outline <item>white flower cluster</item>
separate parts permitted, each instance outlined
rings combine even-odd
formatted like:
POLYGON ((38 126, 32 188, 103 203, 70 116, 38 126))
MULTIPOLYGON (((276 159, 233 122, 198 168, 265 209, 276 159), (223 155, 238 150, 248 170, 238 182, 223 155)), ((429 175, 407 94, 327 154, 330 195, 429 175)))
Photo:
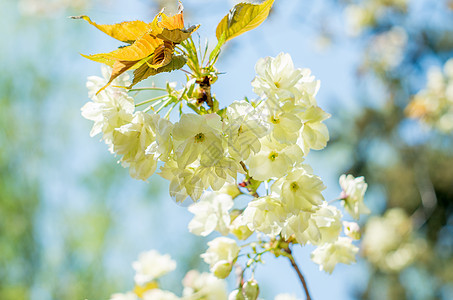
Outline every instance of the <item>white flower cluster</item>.
MULTIPOLYGON (((206 236, 215 230, 224 235, 231 233, 240 240, 245 240, 254 232, 264 233, 270 237, 281 235, 285 241, 293 238, 302 245, 308 243, 321 247, 313 253, 313 259, 321 268, 330 273, 337 262, 350 263, 359 249, 352 244, 350 238, 339 238, 342 228, 342 213, 335 207, 327 204, 321 193, 325 188, 321 179, 315 175, 310 167, 303 163, 304 156, 312 149, 321 149, 326 145, 328 138, 327 127, 321 122, 329 116, 316 105, 315 95, 319 87, 319 81, 315 81, 308 70, 295 69, 289 55, 281 54, 275 58, 268 58, 259 60, 256 67, 257 76, 252 83, 255 92, 262 97, 255 109, 247 103, 235 103, 227 109, 227 122, 231 122, 239 137, 253 128, 250 137, 250 141, 234 144, 234 148, 246 163, 249 173, 253 179, 270 184, 267 195, 255 198, 243 210, 233 210, 233 197, 237 195, 236 190, 229 191, 233 196, 220 192, 204 192, 199 202, 193 204, 188 208, 195 215, 189 226, 189 230, 195 234, 206 236), (253 120, 253 126, 248 125, 247 120, 253 120), (264 136, 262 128, 269 128, 264 136), (247 113, 239 115, 241 111, 247 113)), ((233 238, 219 237, 210 242, 208 251, 202 256, 215 275, 221 278, 228 276, 240 250, 233 238)), ((362 202, 367 186, 362 177, 355 178, 349 175, 341 177, 340 182, 343 190, 341 198, 347 211, 356 219, 362 214, 370 212, 362 202)))
POLYGON ((453 58, 451 58, 444 64, 443 71, 440 68, 434 67, 429 70, 426 88, 417 93, 409 104, 406 109, 407 114, 411 117, 420 119, 424 123, 443 132, 448 133, 453 131, 453 58))
POLYGON ((194 270, 188 272, 182 282, 184 287, 182 298, 169 291, 161 290, 157 281, 160 277, 172 271, 176 268, 176 262, 172 260, 168 254, 162 255, 153 249, 149 251, 141 253, 138 260, 131 265, 136 270, 135 281, 136 286, 134 290, 126 293, 117 293, 112 295, 110 300, 192 300, 198 299, 217 300, 226 300, 228 295, 226 288, 226 282, 217 278, 209 273, 200 273, 194 270))
POLYGON ((377 20, 383 17, 388 10, 405 11, 407 8, 407 0, 365 0, 358 3, 349 4, 345 10, 345 18, 347 22, 348 28, 348 33, 353 36, 360 35, 364 29, 375 24, 377 20))
MULTIPOLYGON (((318 247, 312 254, 312 260, 320 265, 320 269, 331 273, 338 262, 349 264, 354 261, 358 248, 351 243, 359 234, 358 229, 351 225, 344 226, 347 237, 340 237, 343 226, 341 211, 325 201, 322 192, 325 188, 323 182, 304 161, 310 150, 319 150, 325 147, 329 138, 328 128, 322 122, 331 116, 317 106, 315 97, 321 84, 308 69, 295 69, 290 55, 281 53, 277 57, 260 59, 256 65, 256 76, 252 83, 254 91, 260 98, 255 101, 237 101, 217 113, 181 114, 179 121, 174 124, 154 111, 136 111, 134 101, 126 91, 114 86, 127 84, 128 79, 126 75, 119 76, 114 83, 99 93, 95 94, 108 80, 90 76, 88 84, 92 101, 82 107, 82 116, 95 122, 90 135, 102 133, 102 137, 112 153, 119 155, 122 165, 128 167, 132 177, 145 180, 155 172, 158 160, 163 163, 159 175, 170 181, 170 195, 180 203, 189 197, 195 202, 188 209, 195 215, 189 226, 190 231, 195 234, 206 236, 216 230, 223 235, 233 234, 240 240, 245 240, 255 232, 267 236, 271 239, 302 244, 311 244, 318 247), (240 195, 254 198, 243 207, 234 209, 234 198, 240 195), (264 185, 264 192, 259 187, 264 185)), ((235 240, 227 237, 219 237, 208 243, 209 249, 202 256, 213 274, 219 278, 226 278, 230 273, 241 250, 235 240)), ((358 178, 341 176, 340 183, 343 190, 341 197, 346 210, 356 219, 368 210, 362 202, 367 186, 362 177, 358 178)), ((142 263, 133 265, 138 273, 136 277, 137 284, 142 284, 160 275, 163 271, 155 268, 153 272, 142 263)), ((143 257, 151 266, 154 257, 143 257)), ((158 295, 163 299, 174 299, 169 296, 158 295)), ((104 70, 104 78, 110 75, 104 70)), ((168 267, 172 265, 166 258, 168 267)))

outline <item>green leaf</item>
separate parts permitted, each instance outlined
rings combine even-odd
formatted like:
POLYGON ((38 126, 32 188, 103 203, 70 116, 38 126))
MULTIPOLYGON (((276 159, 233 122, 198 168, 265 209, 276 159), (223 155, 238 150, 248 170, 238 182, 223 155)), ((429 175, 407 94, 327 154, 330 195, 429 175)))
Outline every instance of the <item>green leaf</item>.
POLYGON ((259 26, 267 17, 274 2, 274 0, 267 0, 260 4, 239 3, 221 20, 216 29, 216 36, 219 41, 224 34, 225 42, 259 26))
POLYGON ((143 64, 139 68, 134 71, 134 78, 132 84, 127 88, 130 88, 139 82, 149 77, 149 76, 153 76, 159 73, 166 72, 170 72, 174 70, 180 69, 186 64, 187 60, 184 56, 180 55, 181 56, 173 56, 170 62, 164 66, 157 68, 153 68, 148 65, 148 63, 143 64))
POLYGON ((212 64, 214 64, 216 61, 220 53, 220 50, 222 46, 225 42, 225 33, 223 33, 218 40, 218 42, 216 46, 211 53, 209 58, 209 62, 212 64))

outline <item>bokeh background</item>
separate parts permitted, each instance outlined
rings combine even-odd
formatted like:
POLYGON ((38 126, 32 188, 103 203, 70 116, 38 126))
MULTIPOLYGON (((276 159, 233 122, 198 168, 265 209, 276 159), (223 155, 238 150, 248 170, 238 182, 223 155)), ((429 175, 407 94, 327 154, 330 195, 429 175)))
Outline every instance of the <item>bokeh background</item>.
MULTIPOLYGON (((310 247, 295 247, 296 259, 304 272, 314 299, 453 299, 453 66, 443 68, 446 61, 453 56, 453 2, 448 0, 276 0, 268 20, 258 28, 230 42, 223 52, 217 68, 223 73, 212 90, 224 105, 247 96, 254 98, 250 83, 254 76, 254 65, 259 58, 285 52, 290 53, 297 67, 308 67, 321 82, 318 104, 333 116, 327 122, 332 138, 326 149, 310 153, 308 160, 327 185, 326 200, 335 199, 340 191, 337 180, 342 172, 365 176, 369 186, 365 201, 373 214, 360 222, 365 231, 364 244, 357 264, 350 266, 339 265, 331 275, 323 273, 309 259, 310 247)), ((206 249, 206 239, 191 235, 186 228, 191 216, 187 209, 174 203, 168 195, 168 183, 154 174, 147 183, 131 179, 99 139, 89 137, 90 122, 81 117, 80 108, 88 99, 85 84, 87 76, 100 75, 100 65, 82 58, 79 54, 104 52, 118 46, 116 42, 82 21, 72 20, 67 16, 86 14, 101 23, 113 23, 125 20, 150 20, 164 6, 174 12, 178 1, 129 0, 1 0, 0 5, 0 146, 0 300, 31 299, 108 299, 112 293, 130 290, 133 284, 132 263, 140 252, 151 249, 170 254, 178 263, 177 270, 163 278, 163 287, 180 294, 182 277, 190 268, 207 269, 198 255, 206 249)), ((287 260, 268 257, 257 271, 262 299, 272 299, 277 293, 288 292, 305 299, 298 281, 287 260)), ((216 24, 238 0, 185 0, 185 23, 202 25, 198 32, 203 43, 206 38, 214 45, 216 24)), ((144 84, 164 85, 167 80, 182 81, 184 74, 175 72, 148 79, 144 84)))

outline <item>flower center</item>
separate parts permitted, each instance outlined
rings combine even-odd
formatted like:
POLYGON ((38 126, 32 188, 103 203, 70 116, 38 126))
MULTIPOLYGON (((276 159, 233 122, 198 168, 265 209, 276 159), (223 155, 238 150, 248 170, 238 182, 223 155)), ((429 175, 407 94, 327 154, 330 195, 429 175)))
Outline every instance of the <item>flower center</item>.
POLYGON ((296 192, 299 188, 299 184, 298 186, 297 182, 292 182, 290 185, 290 189, 294 192, 296 192))
POLYGON ((196 134, 194 138, 195 142, 196 143, 200 143, 204 142, 205 138, 205 135, 202 133, 198 133, 197 136, 196 134))
POLYGON ((280 119, 278 117, 274 116, 273 115, 270 119, 271 123, 275 124, 279 124, 280 123, 280 119))
POLYGON ((280 88, 280 83, 278 82, 274 82, 274 83, 276 87, 276 88, 280 88))
POLYGON ((274 152, 271 152, 269 156, 269 159, 272 161, 276 161, 274 160, 278 157, 278 153, 274 152))

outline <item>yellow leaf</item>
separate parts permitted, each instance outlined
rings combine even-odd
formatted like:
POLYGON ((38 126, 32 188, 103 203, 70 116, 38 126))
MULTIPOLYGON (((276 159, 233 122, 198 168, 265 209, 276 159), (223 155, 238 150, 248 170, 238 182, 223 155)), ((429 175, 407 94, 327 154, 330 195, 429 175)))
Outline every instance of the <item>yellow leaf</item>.
POLYGON ((112 72, 109 80, 107 84, 100 89, 100 90, 96 92, 96 95, 106 88, 106 87, 110 85, 113 80, 125 72, 130 69, 135 65, 139 65, 139 66, 144 63, 140 61, 117 61, 113 64, 112 68, 112 72))
POLYGON ((81 19, 85 20, 89 23, 108 35, 120 41, 125 42, 130 44, 141 37, 145 33, 150 30, 151 24, 140 21, 139 20, 135 21, 125 22, 120 23, 111 25, 104 25, 98 24, 92 21, 88 16, 83 15, 76 17, 70 17, 76 19, 81 19))
POLYGON ((154 53, 155 49, 164 43, 164 41, 160 39, 154 37, 148 34, 145 34, 131 45, 123 47, 108 53, 104 53, 87 56, 84 56, 92 60, 99 62, 108 64, 112 61, 138 61, 154 53))
POLYGON ((216 36, 219 41, 224 34, 225 42, 259 26, 266 19, 275 0, 267 0, 260 4, 239 3, 221 20, 216 29, 216 36))
POLYGON ((88 16, 72 17, 76 19, 83 19, 107 34, 121 41, 133 43, 110 52, 91 55, 81 55, 87 58, 110 66, 114 69, 108 83, 98 93, 106 87, 117 77, 128 70, 137 69, 134 73, 133 85, 146 78, 157 73, 166 72, 181 68, 186 63, 186 59, 181 56, 173 56, 175 45, 180 43, 189 37, 200 26, 193 26, 184 30, 183 9, 180 2, 180 8, 178 14, 172 16, 168 16, 161 11, 155 17, 151 23, 147 23, 140 21, 125 22, 112 25, 100 25, 93 22, 88 16))
MULTIPOLYGON (((161 13, 161 22, 160 20, 159 25, 161 28, 165 28, 171 30, 176 29, 180 29, 184 28, 183 12, 181 10, 179 13, 175 15, 170 17, 163 13, 161 13)), ((179 9, 182 10, 182 8, 179 9)))
POLYGON ((116 60, 106 57, 105 54, 101 53, 101 54, 88 55, 80 54, 84 57, 93 61, 105 64, 111 67, 112 67, 116 60))
POLYGON ((155 69, 164 66, 170 62, 171 60, 174 49, 174 44, 170 42, 165 42, 157 48, 156 49, 150 59, 146 61, 146 64, 150 67, 155 69))
POLYGON ((188 38, 192 33, 198 29, 199 25, 195 25, 190 27, 186 29, 184 27, 184 22, 183 17, 182 6, 180 6, 180 12, 175 15, 170 17, 165 14, 161 11, 155 18, 151 24, 150 34, 158 38, 171 42, 178 44, 188 38), (158 19, 162 19, 159 21, 158 19))

